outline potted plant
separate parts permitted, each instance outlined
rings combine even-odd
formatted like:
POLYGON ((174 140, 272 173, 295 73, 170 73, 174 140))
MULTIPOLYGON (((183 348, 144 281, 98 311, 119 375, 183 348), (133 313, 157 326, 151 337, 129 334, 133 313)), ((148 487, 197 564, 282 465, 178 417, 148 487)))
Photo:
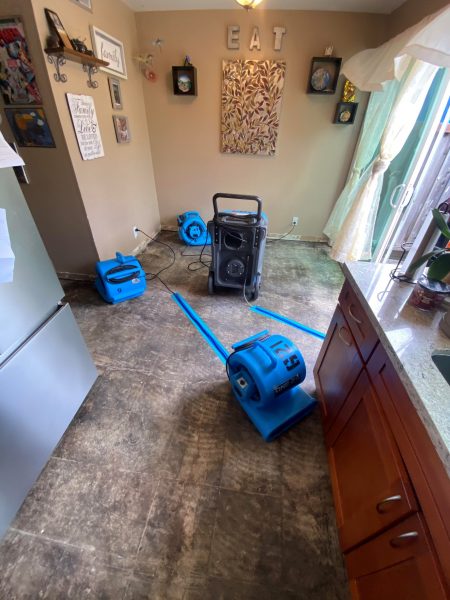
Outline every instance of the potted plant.
MULTIPOLYGON (((450 285, 444 282, 450 271, 450 248, 446 248, 437 248, 425 254, 411 265, 405 274, 407 277, 411 277, 417 269, 425 263, 430 262, 427 272, 420 277, 417 282, 409 300, 410 304, 426 310, 438 307, 443 301, 446 294, 450 293, 450 285)), ((434 209, 432 212, 434 222, 444 237, 450 242, 450 230, 443 216, 438 209, 434 209)))

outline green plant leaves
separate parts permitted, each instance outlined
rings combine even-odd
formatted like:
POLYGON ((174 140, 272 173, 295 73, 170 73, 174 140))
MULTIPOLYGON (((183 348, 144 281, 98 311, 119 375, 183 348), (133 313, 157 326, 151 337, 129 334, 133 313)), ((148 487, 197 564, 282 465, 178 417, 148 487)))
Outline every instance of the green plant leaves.
POLYGON ((427 253, 410 265, 405 274, 405 276, 411 277, 418 268, 429 260, 429 259, 442 253, 442 249, 438 249, 440 250, 434 250, 432 251, 427 253))
POLYGON ((450 230, 442 214, 440 213, 438 209, 433 209, 432 212, 433 218, 437 226, 443 235, 448 239, 450 239, 450 230))
POLYGON ((445 252, 440 255, 433 261, 428 270, 427 275, 429 279, 442 280, 450 273, 450 252, 445 252))

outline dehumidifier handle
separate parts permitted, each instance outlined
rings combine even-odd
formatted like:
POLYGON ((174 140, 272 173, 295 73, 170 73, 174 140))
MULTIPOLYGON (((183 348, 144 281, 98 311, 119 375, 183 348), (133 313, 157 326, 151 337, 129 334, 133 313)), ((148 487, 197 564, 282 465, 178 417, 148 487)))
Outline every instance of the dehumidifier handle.
POLYGON ((219 198, 223 198, 243 200, 247 200, 254 201, 258 204, 257 214, 257 218, 258 222, 261 218, 262 208, 262 200, 257 196, 249 195, 245 195, 225 193, 218 193, 213 196, 213 201, 214 213, 217 218, 218 213, 217 200, 219 198))

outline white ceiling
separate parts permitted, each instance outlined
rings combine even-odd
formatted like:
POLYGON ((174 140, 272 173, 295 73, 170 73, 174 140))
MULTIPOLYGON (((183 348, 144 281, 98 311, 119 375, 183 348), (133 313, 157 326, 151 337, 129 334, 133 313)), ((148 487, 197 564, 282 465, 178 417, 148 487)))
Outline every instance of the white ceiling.
MULTIPOLYGON (((254 10, 272 9, 291 10, 311 10, 328 11, 363 12, 389 14, 407 0, 263 0, 262 4, 254 10)), ((241 10, 234 0, 121 0, 135 11, 199 10, 228 9, 234 9, 241 10)))

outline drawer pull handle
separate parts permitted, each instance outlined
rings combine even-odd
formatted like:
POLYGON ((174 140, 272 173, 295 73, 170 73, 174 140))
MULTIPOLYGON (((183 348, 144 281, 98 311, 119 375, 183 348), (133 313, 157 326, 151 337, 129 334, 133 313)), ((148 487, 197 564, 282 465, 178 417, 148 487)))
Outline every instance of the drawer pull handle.
POLYGON ((390 540, 390 545, 393 547, 400 547, 408 543, 413 542, 418 540, 419 534, 417 531, 412 531, 401 534, 390 540))
POLYGON ((341 340, 346 346, 351 347, 352 345, 352 343, 345 339, 342 334, 343 331, 347 333, 347 329, 345 327, 341 327, 338 331, 338 335, 341 340))
POLYGON ((354 305, 350 305, 348 308, 348 311, 350 316, 358 325, 362 325, 363 323, 363 321, 362 321, 355 316, 352 311, 352 306, 354 305))
POLYGON ((376 509, 377 511, 382 514, 386 512, 384 509, 384 506, 389 504, 393 502, 397 502, 402 500, 402 496, 400 495, 394 495, 384 499, 378 503, 377 502, 376 509))

